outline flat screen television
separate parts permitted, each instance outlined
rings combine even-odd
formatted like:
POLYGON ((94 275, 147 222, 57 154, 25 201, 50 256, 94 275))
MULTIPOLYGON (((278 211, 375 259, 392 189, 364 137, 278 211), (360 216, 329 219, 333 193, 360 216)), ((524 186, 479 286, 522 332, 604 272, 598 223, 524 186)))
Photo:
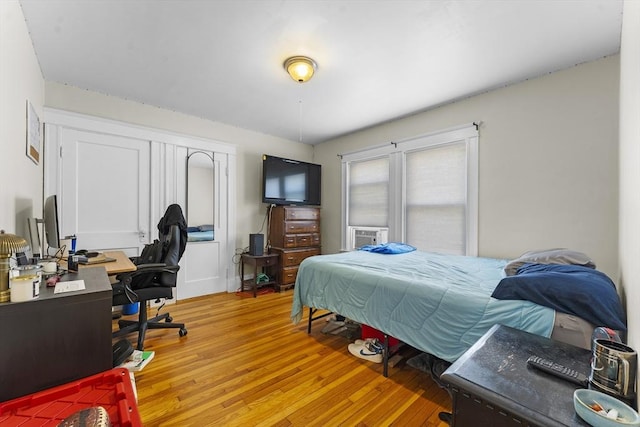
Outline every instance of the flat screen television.
POLYGON ((60 248, 60 239, 57 203, 57 199, 56 195, 50 195, 45 201, 43 216, 45 235, 48 247, 58 249, 60 248))
POLYGON ((273 156, 263 154, 263 182, 262 189, 263 203, 279 205, 321 205, 321 165, 273 156))

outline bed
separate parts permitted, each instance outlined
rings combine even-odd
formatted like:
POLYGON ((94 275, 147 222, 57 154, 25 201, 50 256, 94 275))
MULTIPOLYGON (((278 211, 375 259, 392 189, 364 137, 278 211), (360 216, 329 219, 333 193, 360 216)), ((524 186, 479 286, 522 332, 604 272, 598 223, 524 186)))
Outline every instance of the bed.
POLYGON ((363 251, 354 251, 345 253, 315 256, 304 260, 299 268, 294 290, 291 318, 294 323, 301 322, 305 307, 310 307, 309 322, 315 309, 320 309, 339 314, 355 321, 375 328, 415 348, 449 362, 455 361, 488 330, 495 324, 502 324, 542 336, 555 338, 588 348, 594 326, 614 326, 618 330, 626 328, 618 296, 613 283, 589 263, 565 258, 561 264, 530 263, 526 257, 511 261, 499 259, 447 255, 417 251, 394 255, 363 251), (553 274, 565 274, 574 278, 575 274, 566 272, 541 274, 552 274, 552 288, 559 288, 560 306, 544 305, 534 297, 535 302, 513 293, 514 286, 518 293, 528 287, 514 281, 536 274, 518 272, 535 266, 582 269, 579 274, 594 272, 606 278, 602 283, 598 282, 587 301, 575 301, 575 285, 582 296, 583 283, 557 286, 553 274), (593 318, 594 312, 597 317, 600 307, 590 306, 594 300, 607 305, 603 318, 593 318), (586 306, 587 314, 582 309, 572 312, 563 305, 563 300, 569 300, 569 305, 586 306), (507 299, 499 299, 498 290, 506 291, 507 299), (616 318, 609 325, 605 325, 609 315, 616 318), (504 270, 513 269, 508 277, 504 270))
POLYGON ((187 229, 188 234, 187 239, 189 242, 210 241, 214 240, 214 229, 213 225, 199 225, 201 226, 189 227, 187 229))

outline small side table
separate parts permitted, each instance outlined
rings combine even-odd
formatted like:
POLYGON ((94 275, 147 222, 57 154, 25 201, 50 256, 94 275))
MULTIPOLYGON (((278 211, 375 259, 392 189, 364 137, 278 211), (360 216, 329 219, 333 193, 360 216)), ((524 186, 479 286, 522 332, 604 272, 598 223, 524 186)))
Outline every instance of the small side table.
POLYGON ((495 427, 518 426, 588 426, 576 413, 573 406, 573 393, 579 386, 528 366, 526 361, 530 355, 541 356, 589 376, 591 351, 501 325, 495 325, 462 356, 441 375, 441 379, 448 384, 452 396, 453 418, 451 426, 488 426, 495 427))
MULTIPOLYGON (((277 267, 279 256, 278 254, 268 254, 257 256, 246 254, 241 254, 241 291, 244 291, 245 285, 249 286, 253 288, 253 296, 256 297, 258 287, 270 285, 275 285, 276 281, 272 279, 265 282, 258 283, 258 278, 259 270, 263 273, 267 267, 277 267), (252 278, 248 279, 244 279, 244 271, 245 263, 254 267, 254 273, 252 278)), ((275 275, 271 275, 270 277, 275 277, 275 275)))

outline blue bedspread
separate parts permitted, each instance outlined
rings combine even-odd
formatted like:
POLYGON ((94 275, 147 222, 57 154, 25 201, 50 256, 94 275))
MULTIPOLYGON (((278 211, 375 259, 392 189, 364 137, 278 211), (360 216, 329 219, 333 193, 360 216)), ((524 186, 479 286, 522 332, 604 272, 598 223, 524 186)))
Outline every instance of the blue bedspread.
POLYGON ((214 232, 215 231, 212 230, 208 231, 192 231, 188 232, 188 241, 190 242, 203 241, 209 241, 214 240, 214 232))
POLYGON ((551 334, 555 317, 555 310, 522 300, 498 300, 491 297, 492 292, 504 275, 503 269, 508 260, 434 254, 418 251, 393 256, 363 251, 356 251, 340 254, 315 256, 305 259, 300 265, 296 281, 291 316, 293 322, 297 323, 302 319, 304 306, 329 310, 380 330, 418 349, 448 361, 453 362, 495 324, 502 324, 547 337, 551 334))

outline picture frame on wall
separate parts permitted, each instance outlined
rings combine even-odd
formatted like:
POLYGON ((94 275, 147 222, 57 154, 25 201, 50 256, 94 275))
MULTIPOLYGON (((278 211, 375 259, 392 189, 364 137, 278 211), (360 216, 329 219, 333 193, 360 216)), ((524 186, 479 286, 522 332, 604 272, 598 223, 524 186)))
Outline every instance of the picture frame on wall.
POLYGON ((41 147, 40 128, 40 120, 32 104, 27 99, 26 118, 27 131, 26 134, 26 154, 36 165, 39 163, 41 147))

